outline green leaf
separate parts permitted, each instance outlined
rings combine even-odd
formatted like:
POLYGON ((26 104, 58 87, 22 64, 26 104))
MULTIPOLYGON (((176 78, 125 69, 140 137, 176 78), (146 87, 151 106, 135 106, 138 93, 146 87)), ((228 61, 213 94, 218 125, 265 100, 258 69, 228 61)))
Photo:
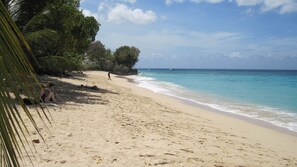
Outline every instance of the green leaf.
MULTIPOLYGON (((21 94, 29 98, 36 98, 40 88, 38 88, 39 83, 27 58, 27 55, 31 55, 30 48, 24 37, 12 20, 7 10, 0 0, 0 149, 1 155, 0 162, 0 166, 9 166, 20 167, 20 159, 24 153, 29 154, 25 146, 29 144, 25 136, 28 134, 27 126, 24 122, 20 112, 24 112, 37 131, 39 130, 33 117, 23 101, 21 94), (33 88, 32 85, 38 85, 33 88)), ((37 107, 36 110, 40 110, 37 107)))

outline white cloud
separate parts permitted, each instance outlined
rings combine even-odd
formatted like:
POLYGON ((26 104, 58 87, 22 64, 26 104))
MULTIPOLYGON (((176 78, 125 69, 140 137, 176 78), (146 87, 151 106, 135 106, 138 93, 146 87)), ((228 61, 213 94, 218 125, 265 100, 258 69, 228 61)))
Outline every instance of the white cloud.
POLYGON ((246 14, 251 15, 255 14, 254 13, 254 10, 252 8, 248 8, 246 11, 246 14))
POLYGON ((183 0, 165 0, 165 4, 168 5, 169 5, 175 2, 178 3, 183 3, 185 1, 183 0))
POLYGON ((120 23, 128 21, 137 24, 146 24, 151 23, 157 20, 157 16, 154 12, 150 10, 146 11, 142 11, 144 10, 138 8, 134 9, 130 8, 127 6, 123 4, 117 4, 117 5, 110 9, 107 15, 109 23, 110 22, 120 23))
MULTIPOLYGON (((262 12, 267 12, 272 10, 276 10, 281 14, 293 12, 297 12, 297 0, 189 0, 190 2, 197 3, 213 3, 211 4, 220 3, 226 1, 227 1, 230 3, 236 2, 235 3, 239 6, 260 6, 262 12)), ((173 3, 182 3, 186 1, 187 0, 165 0, 166 5, 169 5, 173 3)))
POLYGON ((171 0, 165 0, 165 4, 168 5, 172 4, 174 2, 171 0))
POLYGON ((262 4, 264 0, 235 0, 238 6, 252 6, 262 4))
MULTIPOLYGON (((86 9, 82 9, 85 16, 93 16, 101 23, 106 21, 112 23, 123 23, 128 22, 136 24, 148 24, 154 22, 158 19, 158 16, 151 10, 143 11, 142 9, 138 8, 132 8, 124 4, 119 3, 115 4, 113 2, 106 0, 102 0, 99 4, 96 12, 93 12, 86 9)), ((135 3, 138 1, 136 0, 116 0, 119 1, 124 2, 135 3)), ((161 17, 161 19, 166 19, 165 17, 161 17)))
POLYGON ((295 0, 235 0, 238 6, 251 6, 260 5, 262 13, 263 12, 265 12, 273 10, 277 10, 282 14, 292 12, 296 12, 297 10, 297 1, 295 0))
POLYGON ((225 1, 223 0, 191 0, 191 2, 200 3, 204 2, 207 3, 219 3, 225 1))
MULTIPOLYGON (((210 3, 219 3, 225 1, 223 0, 190 0, 191 2, 198 3, 203 3, 201 2, 210 3)), ((169 5, 173 3, 182 3, 186 1, 184 0, 165 0, 165 4, 168 5, 169 5)))
POLYGON ((162 15, 160 17, 161 20, 167 20, 169 18, 167 17, 168 16, 162 15))
POLYGON ((297 11, 297 1, 295 0, 281 0, 283 1, 277 0, 265 0, 264 5, 262 9, 263 11, 267 11, 275 9, 280 9, 279 11, 281 14, 286 13, 297 11))
POLYGON ((102 11, 103 10, 107 7, 109 6, 104 2, 101 2, 98 7, 98 11, 102 11))
POLYGON ((88 10, 84 9, 83 8, 82 13, 86 16, 92 16, 96 19, 98 20, 98 16, 97 13, 94 13, 88 10))
POLYGON ((281 8, 280 13, 282 14, 292 12, 296 12, 297 10, 297 3, 295 3, 291 5, 286 5, 281 8))
POLYGON ((243 37, 240 34, 228 32, 209 33, 205 33, 190 31, 185 32, 183 31, 161 30, 145 31, 141 32, 134 30, 128 30, 124 25, 123 30, 125 33, 112 31, 105 37, 104 33, 101 37, 105 38, 110 42, 105 44, 112 48, 116 48, 124 44, 132 45, 137 46, 140 50, 145 51, 152 51, 154 52, 162 50, 169 53, 175 52, 179 52, 177 48, 187 48, 191 50, 197 51, 216 52, 226 51, 230 52, 238 49, 238 46, 241 47, 241 45, 238 41, 243 37))
POLYGON ((236 51, 237 52, 233 52, 228 56, 231 58, 242 58, 243 56, 240 52, 236 51))
POLYGON ((137 2, 137 0, 120 0, 123 2, 127 2, 133 4, 137 2))

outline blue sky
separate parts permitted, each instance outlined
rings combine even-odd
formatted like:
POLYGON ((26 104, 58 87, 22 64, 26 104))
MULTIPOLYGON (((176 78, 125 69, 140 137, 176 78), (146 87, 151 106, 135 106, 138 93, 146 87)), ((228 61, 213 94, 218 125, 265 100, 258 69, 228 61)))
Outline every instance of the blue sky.
POLYGON ((254 69, 297 69, 297 0, 98 0, 81 0, 81 8, 86 16, 94 16, 101 25, 98 33, 96 39, 101 41, 105 46, 113 51, 121 46, 127 45, 136 47, 140 49, 141 53, 136 67, 141 68, 201 68, 254 69))

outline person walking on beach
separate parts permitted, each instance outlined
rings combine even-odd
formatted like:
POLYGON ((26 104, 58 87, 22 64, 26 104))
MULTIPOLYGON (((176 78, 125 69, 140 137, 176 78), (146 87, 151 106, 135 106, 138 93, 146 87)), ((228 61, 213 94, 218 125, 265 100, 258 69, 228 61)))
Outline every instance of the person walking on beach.
POLYGON ((109 71, 108 74, 108 80, 111 80, 110 73, 109 71))

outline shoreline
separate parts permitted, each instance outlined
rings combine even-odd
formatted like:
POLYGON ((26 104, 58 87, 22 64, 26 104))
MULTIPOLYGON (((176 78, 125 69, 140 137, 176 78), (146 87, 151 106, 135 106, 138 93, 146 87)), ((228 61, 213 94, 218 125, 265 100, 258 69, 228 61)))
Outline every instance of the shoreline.
POLYGON ((229 112, 214 108, 211 107, 206 105, 200 104, 189 99, 178 96, 168 94, 164 93, 156 92, 150 89, 145 87, 139 86, 137 81, 133 80, 133 78, 123 76, 119 76, 119 78, 124 78, 129 82, 134 84, 139 87, 153 92, 153 93, 160 94, 164 95, 170 98, 173 98, 179 100, 187 105, 195 106, 195 107, 209 111, 235 118, 243 121, 261 126, 268 128, 284 133, 292 135, 297 137, 297 132, 289 129, 290 128, 280 126, 272 123, 266 120, 260 118, 252 117, 248 115, 242 115, 238 113, 235 113, 229 112))
MULTIPOLYGON (((39 167, 60 166, 66 167, 93 166, 113 166, 117 167, 126 166, 287 166, 297 166, 297 137, 274 130, 249 123, 242 120, 186 104, 178 99, 155 93, 149 90, 139 87, 123 78, 112 75, 111 81, 107 79, 107 72, 87 71, 83 75, 71 78, 50 78, 57 86, 57 92, 65 102, 56 107, 48 107, 54 121, 49 129, 52 133, 48 134, 45 130, 41 131, 46 143, 41 140, 39 144, 35 143, 37 161, 34 165, 39 167), (100 90, 91 90, 80 87, 81 84, 89 86, 96 85, 100 90)), ((33 130, 28 128, 33 140, 39 138, 33 130)))
POLYGON ((134 80, 128 77, 122 76, 115 76, 122 79, 126 79, 128 83, 129 82, 142 89, 148 90, 149 91, 155 94, 158 94, 166 97, 167 98, 175 99, 181 103, 182 103, 189 106, 193 106, 199 110, 200 109, 204 110, 208 112, 213 112, 213 113, 229 117, 252 124, 256 125, 261 127, 268 128, 275 131, 286 134, 291 135, 295 137, 297 137, 297 132, 290 130, 287 128, 275 125, 269 122, 251 117, 234 113, 226 112, 222 111, 218 109, 212 108, 208 106, 196 103, 189 100, 180 98, 178 97, 165 94, 161 93, 155 92, 147 88, 142 87, 137 85, 137 82, 134 80))
POLYGON ((297 137, 297 132, 287 129, 288 128, 278 126, 266 121, 243 115, 238 115, 240 114, 226 112, 216 109, 212 108, 208 106, 204 106, 190 101, 180 99, 181 101, 187 105, 190 105, 207 110, 207 111, 212 112, 230 117, 244 121, 248 123, 254 124, 259 126, 271 129, 282 133, 291 135, 297 137))
MULTIPOLYGON (((120 77, 118 78, 124 79, 138 87, 139 89, 143 89, 146 91, 144 92, 149 92, 156 95, 148 95, 148 97, 150 97, 154 100, 156 100, 155 97, 161 96, 161 98, 165 98, 163 99, 169 98, 170 103, 172 103, 171 99, 172 101, 173 99, 173 103, 178 104, 182 104, 182 106, 188 106, 195 109, 199 110, 203 110, 204 112, 208 112, 208 114, 213 114, 217 116, 218 115, 224 117, 223 119, 227 118, 227 119, 239 121, 240 123, 249 124, 246 126, 253 126, 253 128, 259 128, 270 133, 278 133, 281 135, 288 135, 293 138, 297 139, 297 133, 288 129, 273 124, 265 121, 241 115, 240 115, 233 113, 224 112, 210 107, 201 105, 187 100, 164 94, 155 92, 149 89, 138 86, 136 82, 133 79, 124 77, 120 77)), ((183 110, 183 107, 179 107, 179 110, 183 110)), ((166 102, 169 100, 165 100, 165 104, 166 106, 166 102)), ((259 133, 260 134, 263 132, 259 133)))

